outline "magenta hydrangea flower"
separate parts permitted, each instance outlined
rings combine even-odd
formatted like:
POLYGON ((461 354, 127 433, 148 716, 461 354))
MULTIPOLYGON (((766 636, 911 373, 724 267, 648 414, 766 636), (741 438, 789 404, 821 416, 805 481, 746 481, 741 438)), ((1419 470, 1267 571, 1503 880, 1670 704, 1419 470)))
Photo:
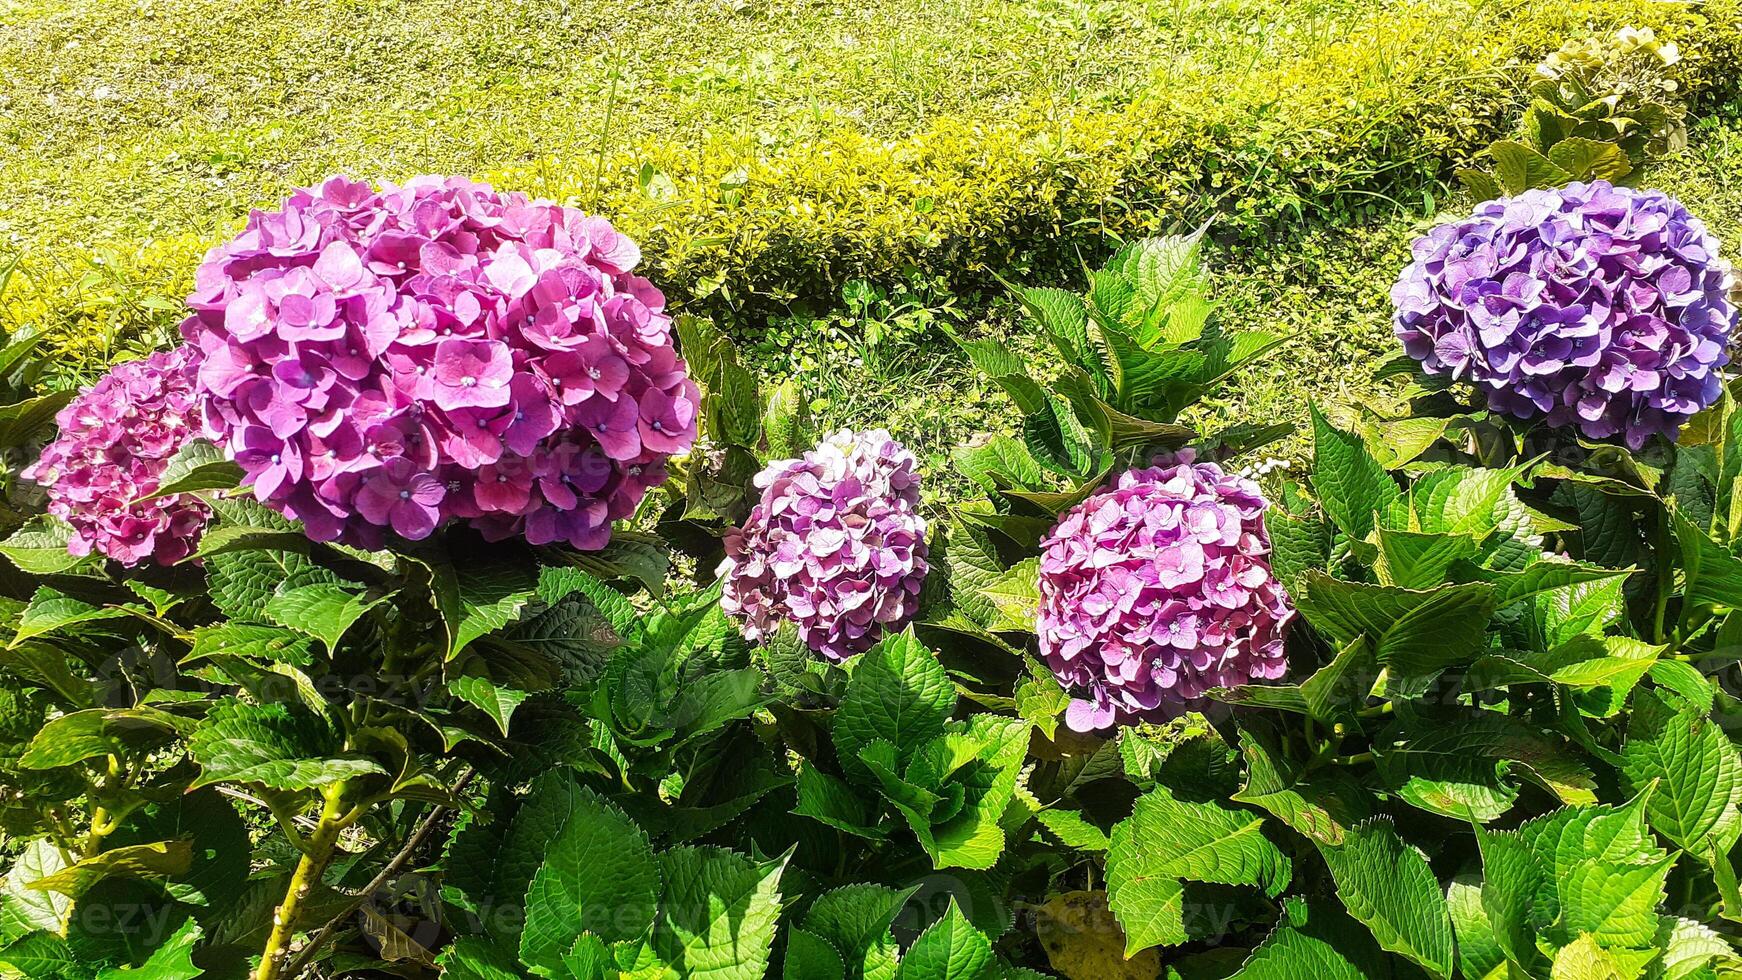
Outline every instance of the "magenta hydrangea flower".
POLYGON ((913 455, 885 431, 840 430, 799 459, 776 460, 754 478, 762 496, 742 526, 725 537, 726 558, 717 570, 723 581, 721 608, 740 620, 743 634, 754 641, 777 629, 782 621, 794 623, 807 647, 837 662, 869 649, 886 630, 900 630, 915 614, 927 566, 926 521, 917 513, 919 490, 913 455))
POLYGON ((1294 611, 1269 566, 1270 540, 1260 518, 1268 505, 1255 482, 1223 472, 1215 463, 1195 463, 1189 450, 1171 459, 1122 473, 1115 483, 1068 511, 1043 541, 1038 580, 1040 601, 1037 629, 1043 659, 1073 697, 1065 718, 1074 730, 1089 731, 1142 720, 1166 720, 1193 706, 1212 688, 1280 678, 1286 670, 1283 634, 1294 611))
POLYGON ((182 334, 205 355, 198 376, 202 429, 240 464, 260 501, 302 523, 312 538, 375 547, 386 529, 415 541, 452 519, 466 520, 493 540, 521 534, 534 544, 560 542, 591 550, 607 543, 611 521, 630 515, 648 490, 666 479, 666 460, 694 443, 699 394, 676 350, 662 293, 632 271, 641 260, 638 248, 602 218, 459 178, 421 177, 379 189, 340 177, 292 195, 279 211, 253 213, 241 235, 208 253, 199 273, 182 334))
POLYGON ((199 433, 194 384, 199 351, 186 346, 118 366, 68 404, 58 415, 59 436, 22 475, 47 489, 47 511, 71 525, 70 553, 83 556, 95 551, 130 566, 150 559, 167 566, 192 555, 211 513, 208 506, 195 495, 173 495, 146 502, 138 500, 155 492, 172 456, 199 433))
POLYGON ((1414 260, 1393 287, 1394 329, 1407 351, 1429 373, 1467 380, 1481 391, 1494 411, 1520 419, 1544 418, 1552 426, 1574 426, 1589 439, 1620 437, 1637 450, 1655 433, 1673 439, 1683 422, 1718 399, 1737 311, 1731 299, 1732 271, 1704 224, 1663 192, 1617 187, 1600 181, 1539 190, 1483 204, 1466 220, 1440 226, 1413 244, 1414 260))

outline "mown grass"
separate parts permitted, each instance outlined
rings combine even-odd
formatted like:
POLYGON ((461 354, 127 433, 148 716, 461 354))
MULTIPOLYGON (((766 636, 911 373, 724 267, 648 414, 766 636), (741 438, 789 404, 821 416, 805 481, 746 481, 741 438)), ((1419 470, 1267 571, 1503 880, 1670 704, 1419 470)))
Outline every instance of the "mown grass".
MULTIPOLYGON (((334 172, 393 179, 421 172, 515 173, 597 199, 597 182, 636 179, 617 164, 645 152, 662 160, 775 159, 848 133, 883 142, 1022 115, 1059 118, 1134 104, 1199 104, 1258 69, 1328 59, 1347 73, 1349 31, 1397 17, 1411 22, 1411 44, 1438 15, 1420 0, 875 0, 854 4, 776 0, 661 0, 630 6, 539 0, 0 0, 0 251, 23 255, 24 303, 2 300, 0 323, 10 330, 73 323, 84 333, 67 380, 167 337, 198 254, 254 208, 334 172), (55 287, 31 295, 31 278, 55 287)), ((1308 395, 1338 410, 1383 399, 1367 375, 1390 351, 1386 290, 1422 226, 1468 203, 1429 195, 1357 201, 1354 225, 1293 228, 1286 248, 1242 246, 1214 253, 1226 315, 1241 324, 1287 331, 1296 342, 1212 408, 1226 419, 1300 419, 1308 395)), ((934 321, 968 332, 1014 337, 1013 312, 997 293, 956 294, 918 269, 913 289, 895 302, 930 310, 933 326, 866 345, 867 310, 807 308, 753 324, 775 338, 757 353, 768 370, 802 372, 822 424, 885 425, 913 443, 934 471, 947 470, 950 446, 1011 424, 1003 397, 953 358, 934 321)), ((1742 135, 1734 110, 1699 130, 1691 148, 1652 180, 1682 197, 1732 244, 1742 235, 1742 180, 1733 165, 1742 135)), ((1387 86, 1410 87, 1404 50, 1365 49, 1349 112, 1383 121, 1387 86)), ((1253 182, 1272 168, 1265 129, 1305 124, 1256 112, 1249 140, 1253 182)), ((1503 37, 1510 6, 1467 0, 1443 16, 1490 22, 1503 37)), ((1349 167, 1422 166, 1421 161, 1349 161, 1349 167)), ((1159 202, 1117 201, 1173 219, 1159 202)), ((1479 118, 1513 107, 1456 105, 1479 118)))

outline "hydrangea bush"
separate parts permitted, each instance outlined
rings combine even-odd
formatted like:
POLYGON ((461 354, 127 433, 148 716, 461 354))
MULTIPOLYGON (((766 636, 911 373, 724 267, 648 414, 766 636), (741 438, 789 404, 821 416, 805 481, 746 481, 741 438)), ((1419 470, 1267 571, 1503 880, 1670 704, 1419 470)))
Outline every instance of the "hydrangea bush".
POLYGON ((340 177, 291 196, 278 211, 255 211, 240 236, 210 251, 200 269, 182 334, 205 355, 199 374, 202 428, 242 466, 258 500, 301 523, 315 540, 377 545, 385 528, 415 541, 451 518, 467 521, 493 540, 522 535, 534 543, 566 542, 584 550, 603 546, 612 521, 630 515, 647 490, 665 480, 667 457, 687 451, 695 436, 698 393, 675 350, 661 292, 633 272, 641 253, 605 219, 465 180, 422 177, 379 189, 340 177))
MULTIPOLYGON (((1310 406, 1312 459, 1277 468, 1258 450, 1293 427, 1222 416, 1220 385, 1279 341, 1220 323, 1197 234, 1129 243, 1073 290, 1018 289, 1033 338, 957 342, 1010 398, 1009 433, 974 437, 952 453, 968 498, 920 492, 921 462, 885 431, 841 431, 810 448, 798 389, 764 384, 722 331, 690 315, 668 325, 628 246, 596 219, 453 180, 379 189, 337 180, 260 215, 202 271, 187 348, 119 369, 62 415, 66 432, 32 472, 61 503, 0 539, 0 977, 73 979, 392 975, 417 980, 727 976, 928 980, 1143 977, 1721 980, 1739 974, 1735 864, 1742 827, 1741 693, 1733 671, 1742 624, 1742 410, 1715 378, 1713 255, 1694 223, 1638 194, 1587 187, 1503 203, 1419 258, 1434 301, 1409 324, 1433 335, 1406 414, 1335 417, 1310 406), (1559 406, 1625 436, 1656 433, 1710 401, 1674 444, 1569 446, 1546 426, 1525 433, 1446 391, 1453 363, 1550 416, 1559 406), (132 513, 87 495, 99 484, 120 504, 156 492, 209 520, 194 563, 125 569, 68 553, 186 554, 181 536, 114 534, 132 513), (668 452, 676 479, 604 542, 612 517, 625 513, 668 452), (189 436, 198 422, 235 458, 189 436)), ((28 446, 64 396, 0 408, 0 433, 28 446)))
POLYGON ((885 431, 840 430, 797 459, 776 460, 753 479, 762 494, 742 527, 725 536, 726 557, 717 571, 723 580, 721 606, 739 621, 745 637, 759 641, 784 622, 794 623, 805 646, 837 662, 867 650, 884 632, 901 629, 914 615, 927 569, 926 520, 918 513, 919 487, 914 456, 885 431))
POLYGON ((1156 465, 1122 472, 1111 485, 1070 510, 1040 543, 1038 636, 1041 654, 1059 681, 1076 694, 1065 717, 1074 729, 1088 731, 1142 719, 1165 720, 1199 705, 1209 689, 1280 678, 1285 672, 1284 634, 1293 610, 1269 566, 1270 541, 1261 519, 1267 504, 1256 483, 1225 473, 1215 463, 1197 463, 1189 450, 1156 465))
POLYGON ((164 566, 179 562, 194 552, 211 512, 209 506, 195 495, 173 494, 151 499, 173 456, 199 434, 194 380, 199 364, 198 349, 184 346, 120 365, 74 399, 56 417, 60 434, 22 475, 47 489, 47 513, 68 522, 70 553, 81 556, 96 552, 129 566, 150 560, 164 566))
POLYGON ((1592 440, 1619 437, 1636 450, 1655 434, 1673 439, 1682 423, 1718 399, 1736 315, 1731 268, 1703 223, 1666 195, 1595 182, 1534 191, 1480 205, 1469 218, 1437 227, 1413 245, 1414 258, 1392 290, 1396 336, 1429 373, 1472 383, 1495 411, 1515 418, 1574 428, 1592 440))

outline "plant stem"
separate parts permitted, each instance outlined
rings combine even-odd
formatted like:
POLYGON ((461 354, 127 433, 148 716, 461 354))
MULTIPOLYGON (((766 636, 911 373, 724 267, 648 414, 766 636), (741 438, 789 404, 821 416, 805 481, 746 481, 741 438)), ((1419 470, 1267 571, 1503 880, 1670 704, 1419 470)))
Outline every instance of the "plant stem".
POLYGON ((342 781, 329 786, 323 793, 323 807, 315 830, 307 839, 307 846, 293 874, 284 899, 275 912, 273 927, 265 946, 253 980, 277 980, 285 976, 295 976, 281 972, 306 898, 320 880, 332 856, 337 838, 352 817, 342 811, 342 799, 347 784, 342 781))
MULTIPOLYGON (((376 876, 346 903, 342 911, 330 919, 303 947, 292 962, 286 976, 294 978, 298 976, 339 925, 348 918, 366 901, 400 871, 431 832, 448 807, 438 804, 432 807, 398 852, 376 876)), ((457 797, 472 780, 474 773, 468 769, 453 786, 451 792, 457 797)))
POLYGON ((1657 515, 1656 536, 1653 549, 1657 583, 1657 593, 1654 611, 1653 643, 1664 644, 1667 640, 1665 625, 1667 608, 1673 585, 1673 568, 1669 555, 1669 530, 1667 513, 1660 509, 1657 515))

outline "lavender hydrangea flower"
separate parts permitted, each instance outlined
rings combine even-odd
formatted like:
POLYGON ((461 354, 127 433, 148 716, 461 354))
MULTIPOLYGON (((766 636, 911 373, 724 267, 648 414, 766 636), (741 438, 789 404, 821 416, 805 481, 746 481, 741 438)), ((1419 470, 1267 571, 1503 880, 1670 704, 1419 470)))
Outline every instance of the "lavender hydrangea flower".
POLYGON ((1392 290, 1395 333, 1427 372, 1470 381, 1485 395, 1492 410, 1519 419, 1545 418, 1551 426, 1573 426, 1593 440, 1620 436, 1636 450, 1656 433, 1673 439, 1682 423, 1717 399, 1737 311, 1730 298, 1732 270, 1702 222, 1665 194, 1595 182, 1541 190, 1483 204, 1466 220, 1438 227, 1414 243, 1412 261, 1392 290))
POLYGON ((1189 450, 1151 467, 1125 471, 1115 482, 1067 512, 1043 542, 1038 581, 1040 602, 1037 631, 1044 660, 1073 698, 1065 717, 1073 730, 1090 731, 1141 720, 1164 720, 1196 705, 1208 689, 1282 677, 1286 669, 1283 633, 1294 611, 1269 566, 1270 541, 1260 517, 1268 505, 1255 484, 1209 463, 1195 463, 1189 450))
POLYGON ((725 536, 726 558, 717 571, 723 580, 722 609, 740 620, 743 634, 754 641, 777 629, 782 620, 793 622, 806 646, 832 660, 844 660, 871 647, 885 630, 898 630, 914 616, 927 567, 926 522, 917 512, 919 494, 915 457, 883 429, 856 433, 841 429, 801 458, 773 462, 754 479, 763 494, 742 527, 725 536))
POLYGON ((301 522, 312 538, 374 547, 388 528, 406 539, 422 539, 451 518, 467 521, 493 540, 521 534, 536 545, 559 541, 594 550, 608 541, 611 521, 630 515, 648 489, 664 481, 668 456, 688 451, 695 437, 699 393, 676 351, 662 293, 632 271, 641 260, 638 248, 602 218, 459 178, 421 177, 379 189, 341 178, 293 194, 279 211, 254 212, 239 237, 207 253, 181 331, 205 355, 198 376, 203 430, 243 467, 247 483, 263 503, 301 522))
POLYGON ((199 351, 186 346, 118 366, 67 405, 58 415, 59 436, 22 475, 47 489, 47 511, 71 525, 70 552, 81 557, 95 551, 130 566, 150 559, 167 566, 192 555, 211 513, 196 495, 173 495, 146 502, 137 501, 155 492, 172 456, 199 433, 194 382, 199 351))

